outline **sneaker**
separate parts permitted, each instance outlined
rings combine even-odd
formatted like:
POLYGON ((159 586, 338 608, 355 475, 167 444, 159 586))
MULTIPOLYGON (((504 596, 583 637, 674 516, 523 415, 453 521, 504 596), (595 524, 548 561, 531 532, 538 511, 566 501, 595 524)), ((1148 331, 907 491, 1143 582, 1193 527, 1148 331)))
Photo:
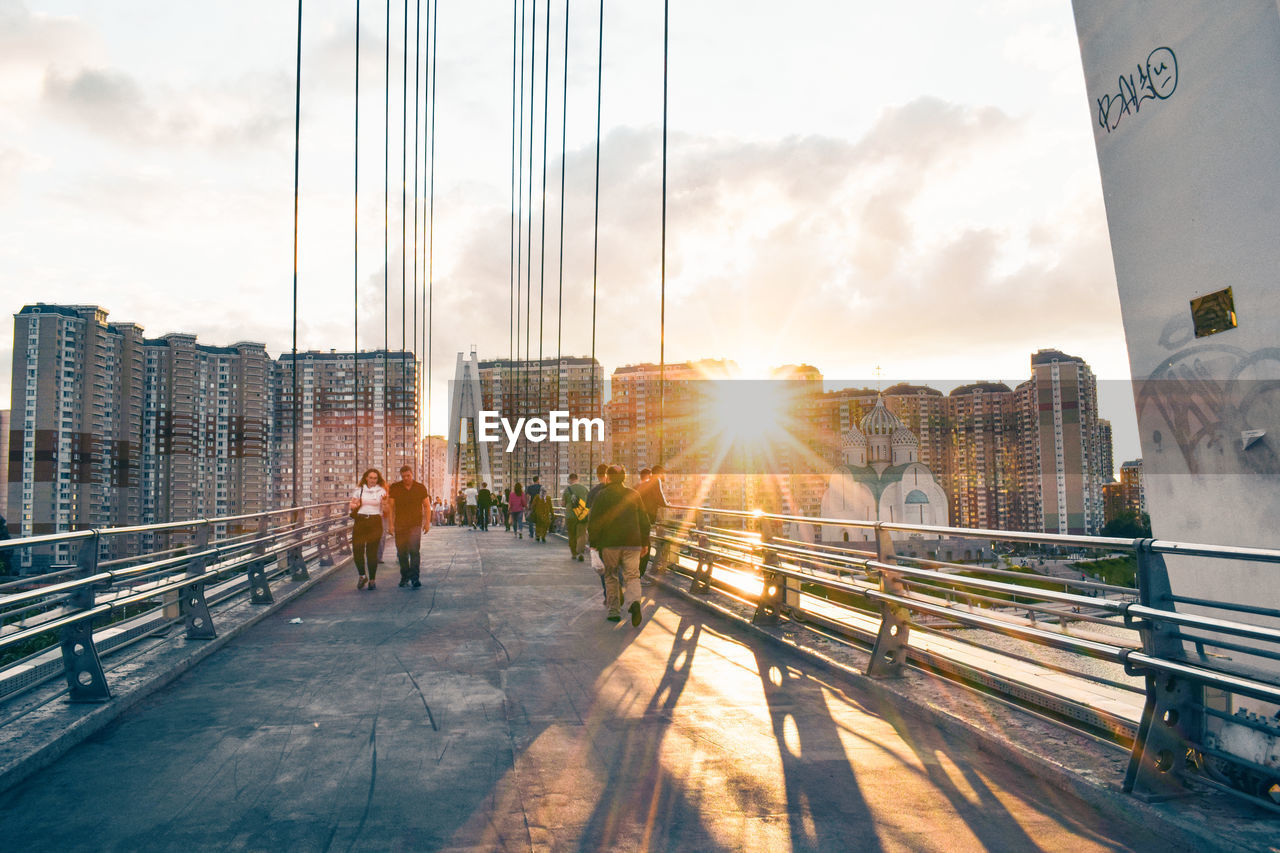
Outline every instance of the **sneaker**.
POLYGON ((411 586, 416 589, 421 587, 422 585, 420 581, 416 579, 411 581, 411 586))
POLYGON ((584 555, 580 554, 576 557, 579 562, 584 562, 585 558, 584 559, 584 555))
POLYGON ((606 617, 608 621, 615 622, 619 622, 621 618, 620 615, 620 611, 616 609, 611 609, 606 617))
POLYGON ((367 576, 363 575, 359 575, 357 583, 357 590, 363 590, 368 582, 367 576))
POLYGON ((371 591, 376 590, 376 583, 372 581, 370 581, 368 585, 368 589, 371 591))
POLYGON ((631 621, 632 627, 639 626, 642 618, 640 601, 633 601, 630 607, 631 621))
POLYGON ((407 579, 401 579, 398 585, 401 588, 407 587, 409 583, 407 579))

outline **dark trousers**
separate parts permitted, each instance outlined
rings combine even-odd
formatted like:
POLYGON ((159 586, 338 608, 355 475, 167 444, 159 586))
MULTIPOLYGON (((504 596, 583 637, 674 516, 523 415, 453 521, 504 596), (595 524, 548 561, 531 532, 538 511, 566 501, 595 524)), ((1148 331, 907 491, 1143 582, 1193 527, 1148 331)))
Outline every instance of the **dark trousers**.
POLYGON ((420 572, 420 548, 422 532, 421 526, 395 530, 395 539, 399 566, 402 580, 413 581, 419 580, 420 572))
POLYGON ((371 581, 375 579, 379 558, 379 550, 383 533, 382 520, 381 515, 356 515, 352 535, 353 557, 358 574, 362 576, 367 576, 371 581))
POLYGON ((488 505, 480 505, 478 508, 478 517, 479 529, 486 532, 488 528, 490 509, 488 505))

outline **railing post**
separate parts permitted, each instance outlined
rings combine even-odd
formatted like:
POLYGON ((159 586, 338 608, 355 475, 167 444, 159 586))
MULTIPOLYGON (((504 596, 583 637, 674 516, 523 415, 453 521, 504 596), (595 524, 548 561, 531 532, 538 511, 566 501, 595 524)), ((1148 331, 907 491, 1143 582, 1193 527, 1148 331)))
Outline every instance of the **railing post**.
MULTIPOLYGON (((187 639, 213 639, 217 637, 207 605, 204 590, 204 582, 201 580, 181 588, 180 592, 187 639)), ((202 576, 207 568, 206 558, 200 553, 207 549, 210 541, 210 530, 208 522, 204 521, 196 526, 193 537, 193 547, 198 555, 188 561, 186 575, 190 578, 202 576)))
MULTIPOLYGON (((1187 756, 1203 729, 1203 686, 1165 673, 1132 670, 1126 661, 1126 672, 1145 675, 1146 699, 1123 783, 1123 790, 1148 801, 1159 801, 1187 794, 1179 775, 1189 770, 1187 756)), ((1140 604, 1155 609, 1174 611, 1171 588, 1163 555, 1152 550, 1152 538, 1135 541, 1140 604)), ((1126 623, 1138 627, 1146 656, 1177 661, 1183 657, 1183 645, 1177 625, 1151 620, 1130 620, 1126 613, 1126 623)))
MULTIPOLYGON (((70 701, 76 703, 97 703, 109 701, 111 696, 93 638, 92 619, 86 619, 61 628, 61 650, 70 701)), ((95 530, 93 535, 82 543, 77 558, 80 579, 96 574, 100 536, 95 530)), ((88 611, 96 604, 93 586, 78 587, 69 597, 68 606, 73 609, 88 611)))
POLYGON ((334 565, 334 553, 335 543, 328 511, 324 516, 325 525, 321 529, 323 535, 317 540, 318 556, 318 566, 323 567, 329 567, 334 565))
MULTIPOLYGON (((871 677, 892 677, 900 675, 906 658, 909 629, 909 615, 905 607, 887 602, 881 602, 881 622, 867 667, 866 674, 871 677)), ((890 533, 878 521, 875 525, 877 563, 896 565, 896 556, 890 533)), ((880 568, 880 591, 901 596, 904 592, 899 573, 880 568)))
POLYGON ((773 535, 772 526, 762 522, 761 527, 761 561, 765 567, 762 571, 763 584, 756 611, 752 620, 753 624, 764 625, 772 625, 777 623, 783 597, 785 577, 773 571, 768 567, 776 567, 778 562, 778 554, 771 546, 773 535))
MULTIPOLYGON (((250 603, 256 605, 269 605, 275 603, 265 571, 265 559, 266 543, 261 541, 254 547, 258 557, 248 562, 248 579, 250 587, 250 603)), ((268 527, 267 516, 259 517, 257 538, 261 540, 266 538, 268 527)))
POLYGON ((305 581, 309 579, 309 575, 305 559, 303 558, 301 541, 304 537, 298 529, 301 525, 301 511, 296 509, 292 515, 292 523, 299 543, 288 550, 288 563, 291 580, 295 582, 305 581))
MULTIPOLYGON (((672 526, 672 513, 661 507, 658 512, 659 520, 655 526, 662 538, 657 550, 656 563, 653 568, 658 573, 664 573, 669 570, 670 566, 677 562, 677 555, 672 526)), ((676 530, 683 531, 684 520, 678 520, 674 522, 676 530)))
POLYGON ((700 511, 695 510, 693 517, 693 528, 692 532, 697 533, 696 546, 697 544, 696 563, 690 587, 690 593, 703 595, 710 594, 712 573, 713 558, 708 552, 709 540, 705 532, 700 532, 702 528, 702 515, 700 511))

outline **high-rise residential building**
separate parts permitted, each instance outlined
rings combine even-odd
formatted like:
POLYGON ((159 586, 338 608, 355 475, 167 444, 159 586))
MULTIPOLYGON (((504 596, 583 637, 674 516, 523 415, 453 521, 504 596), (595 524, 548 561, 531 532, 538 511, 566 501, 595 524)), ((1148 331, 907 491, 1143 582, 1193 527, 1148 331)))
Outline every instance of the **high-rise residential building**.
MULTIPOLYGON (((25 306, 15 316, 8 496, 10 530, 16 536, 29 536, 83 528, 136 525, 141 519, 139 437, 141 432, 143 371, 142 330, 134 324, 107 322, 107 311, 96 306, 36 305, 25 306)), ((20 552, 16 568, 29 571, 74 560, 72 544, 20 552)), ((123 554, 138 546, 136 537, 113 537, 104 541, 104 555, 123 554)))
POLYGON ((145 341, 144 412, 141 435, 142 459, 142 523, 250 514, 265 511, 275 505, 271 491, 270 424, 272 412, 271 360, 263 344, 242 342, 226 347, 202 345, 191 334, 171 334, 145 341))
POLYGON ((938 480, 945 484, 950 478, 950 454, 952 437, 948 428, 948 399, 939 391, 928 386, 900 383, 883 390, 882 395, 886 408, 900 419, 917 436, 919 443, 919 462, 929 467, 938 480))
POLYGON ((1116 475, 1114 461, 1114 451, 1112 425, 1110 420, 1099 417, 1097 421, 1099 454, 1098 455, 1099 469, 1098 474, 1103 484, 1115 481, 1116 475))
POLYGON ((647 363, 619 367, 612 373, 608 401, 604 409, 610 446, 608 461, 624 465, 634 478, 635 471, 660 463, 666 470, 664 489, 671 503, 699 500, 708 505, 737 505, 754 503, 756 498, 742 472, 748 468, 748 462, 732 450, 733 439, 717 423, 709 400, 727 389, 717 389, 717 384, 737 382, 737 364, 720 359, 659 365, 647 363))
POLYGON ((1119 482, 1122 488, 1123 502, 1124 511, 1142 514, 1147 512, 1145 490, 1143 480, 1143 468, 1142 459, 1123 462, 1120 468, 1120 478, 1119 482))
POLYGON ((416 475, 425 485, 433 501, 438 497, 447 502, 450 496, 446 484, 448 442, 446 437, 438 435, 423 436, 421 452, 416 475))
POLYGON ((958 387, 948 395, 946 420, 949 426, 949 476, 945 481, 949 497, 952 525, 961 527, 989 529, 1022 529, 1026 522, 1015 496, 1018 487, 1017 456, 1021 448, 1014 392, 1004 383, 981 382, 958 387))
POLYGON ((275 503, 279 506, 294 505, 294 437, 297 433, 297 506, 345 499, 356 489, 361 474, 368 468, 378 468, 389 483, 397 478, 402 463, 417 468, 418 451, 417 367, 413 353, 393 351, 331 352, 310 351, 282 354, 273 364, 272 468, 275 503))
POLYGON ((9 449, 10 419, 10 409, 0 410, 0 517, 8 518, 9 449))
MULTIPOLYGON (((597 360, 587 357, 563 357, 530 361, 488 360, 478 362, 482 409, 499 413, 514 425, 517 418, 549 418, 552 411, 565 412, 570 422, 577 419, 603 419, 605 388, 602 369, 597 360)), ((608 453, 608 430, 597 428, 591 432, 590 440, 580 429, 578 441, 529 441, 522 432, 511 448, 505 435, 487 447, 492 488, 508 488, 519 482, 527 485, 536 474, 540 482, 558 496, 570 473, 577 473, 586 481, 593 465, 606 460, 608 453)))
POLYGON ((1025 385, 1023 400, 1024 452, 1029 453, 1039 486, 1039 529, 1045 532, 1078 535, 1097 533, 1103 524, 1102 488, 1096 380, 1084 360, 1055 350, 1040 350, 1031 356, 1032 378, 1025 385))

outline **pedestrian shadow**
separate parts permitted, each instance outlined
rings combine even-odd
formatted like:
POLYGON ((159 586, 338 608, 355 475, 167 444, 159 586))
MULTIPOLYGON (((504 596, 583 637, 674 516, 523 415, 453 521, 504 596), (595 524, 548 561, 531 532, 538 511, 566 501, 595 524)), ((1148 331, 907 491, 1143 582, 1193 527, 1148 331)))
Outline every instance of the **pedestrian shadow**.
POLYGON ((883 849, 873 830, 875 823, 874 815, 860 792, 860 786, 840 736, 840 727, 830 715, 821 683, 786 664, 782 659, 756 648, 755 659, 781 761, 788 823, 793 850, 847 850, 876 851, 883 849), (866 829, 854 839, 848 832, 858 826, 866 829))
POLYGON ((684 615, 676 628, 662 677, 646 704, 641 719, 619 730, 623 741, 610 752, 602 752, 606 782, 575 844, 578 850, 639 849, 686 849, 709 850, 727 849, 715 839, 705 825, 703 797, 662 765, 662 748, 672 723, 672 716, 689 681, 703 629, 701 619, 684 615))
POLYGON ((1039 818, 1052 820, 1065 831, 1110 849, 1123 850, 1128 848, 1099 833, 1088 824, 1068 816, 1081 808, 1080 802, 1069 794, 1039 778, 1025 773, 1018 773, 1019 787, 1015 790, 1003 790, 999 796, 979 768, 974 766, 963 753, 971 752, 972 748, 958 747, 937 725, 904 715, 897 706, 890 703, 873 711, 891 724, 901 739, 915 754, 932 788, 944 797, 959 818, 965 823, 984 849, 1014 849, 1031 851, 1043 849, 1004 802, 1011 798, 1027 803, 1039 818))

